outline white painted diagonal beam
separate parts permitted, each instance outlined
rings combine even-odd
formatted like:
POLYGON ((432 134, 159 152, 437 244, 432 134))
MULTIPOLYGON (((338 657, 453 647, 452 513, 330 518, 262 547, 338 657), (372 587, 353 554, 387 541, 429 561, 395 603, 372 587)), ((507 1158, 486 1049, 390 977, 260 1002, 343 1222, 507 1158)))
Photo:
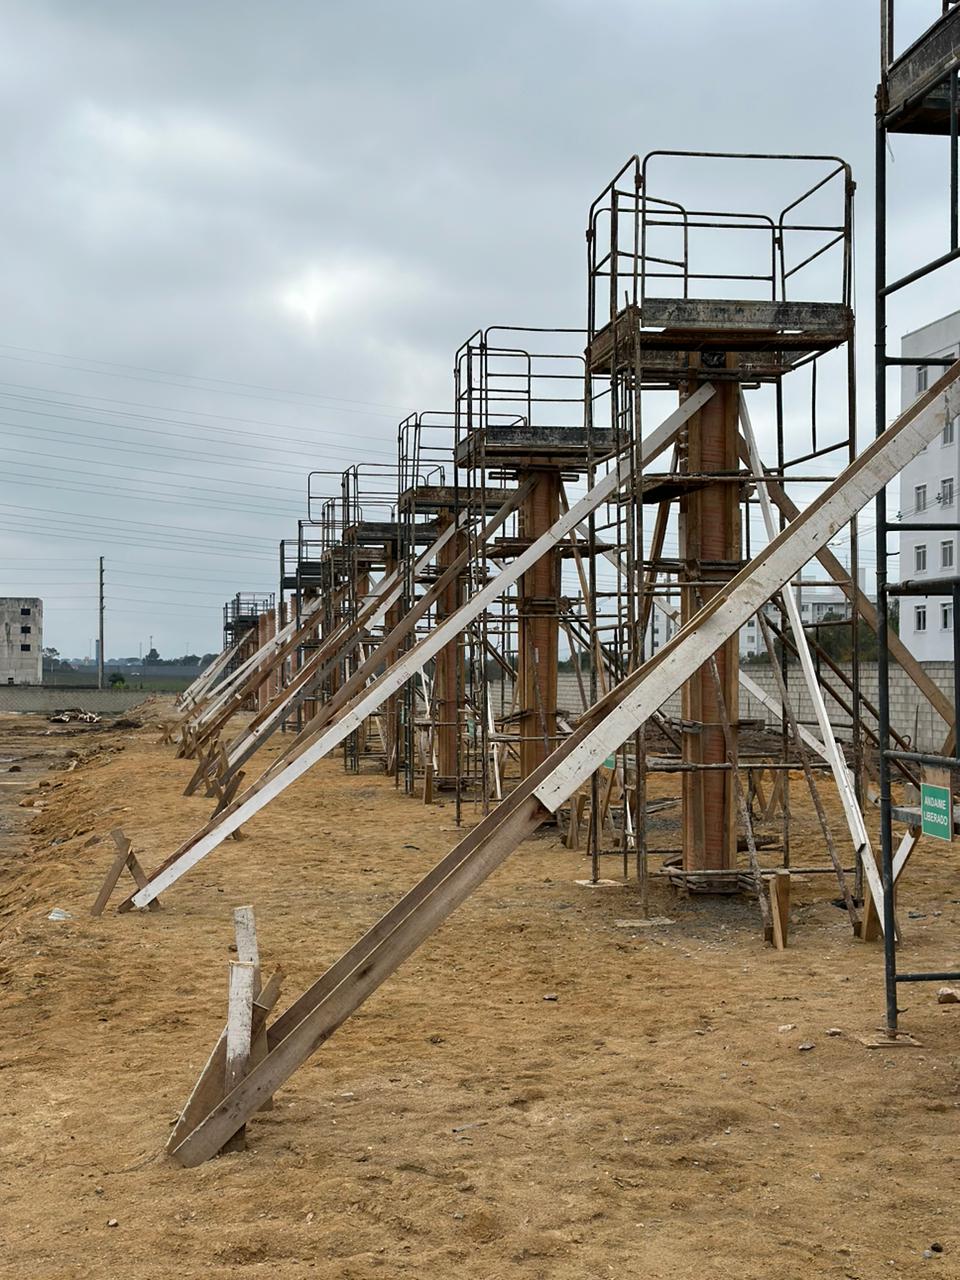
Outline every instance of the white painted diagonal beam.
POLYGON ((239 648, 239 642, 223 649, 203 670, 178 698, 176 704, 178 708, 185 711, 194 705, 207 691, 236 654, 239 648))
MULTIPOLYGON (((542 557, 589 517, 590 513, 620 491, 632 474, 633 456, 628 451, 616 465, 542 535, 458 609, 398 660, 343 712, 342 716, 278 773, 254 784, 157 870, 144 888, 121 904, 121 908, 144 907, 219 844, 339 744, 406 682, 542 557)), ((672 443, 679 428, 713 396, 713 386, 706 383, 669 415, 641 446, 641 465, 645 465, 672 443)))
POLYGON ((582 741, 537 790, 538 797, 553 812, 593 773, 598 763, 615 750, 731 636, 827 544, 846 523, 936 437, 947 419, 960 413, 960 394, 955 385, 960 373, 958 362, 858 457, 824 492, 699 611, 666 645, 618 687, 623 699, 612 713, 582 741))
MULTIPOLYGON (((739 674, 739 682, 742 688, 752 697, 758 701, 778 719, 782 719, 782 707, 778 699, 769 693, 742 669, 739 674)), ((798 724, 799 735, 803 742, 824 760, 828 760, 827 746, 803 725, 798 724)))
MULTIPOLYGON (((882 883, 862 813, 856 797, 853 777, 837 742, 816 673, 812 655, 803 625, 800 609, 794 588, 787 581, 782 590, 782 597, 794 639, 794 643, 829 763, 840 798, 855 853, 861 860, 879 914, 882 918, 882 883)), ((740 421, 749 456, 759 502, 768 538, 774 540, 777 531, 771 500, 764 477, 766 470, 761 459, 746 403, 742 394, 740 400, 740 421)))

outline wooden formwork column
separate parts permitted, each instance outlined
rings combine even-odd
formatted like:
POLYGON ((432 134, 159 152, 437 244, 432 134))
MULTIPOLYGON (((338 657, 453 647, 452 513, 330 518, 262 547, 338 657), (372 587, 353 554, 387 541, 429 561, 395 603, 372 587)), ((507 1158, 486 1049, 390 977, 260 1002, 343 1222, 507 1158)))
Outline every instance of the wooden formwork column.
MULTIPOLYGON (((395 766, 398 759, 399 735, 398 695, 393 695, 386 701, 384 711, 386 767, 389 771, 395 766)), ((402 605, 399 599, 386 613, 384 621, 384 632, 388 636, 402 619, 402 605)), ((384 578, 387 578, 398 569, 398 560, 395 545, 389 545, 385 547, 384 578)), ((390 650, 387 661, 394 661, 397 655, 396 650, 390 650)))
MULTIPOLYGON (((521 776, 526 779, 556 747, 558 641, 559 633, 560 551, 551 550, 520 578, 518 607, 519 629, 518 669, 521 746, 520 750, 521 776)), ((557 467, 523 473, 520 479, 533 478, 533 487, 519 509, 520 536, 531 543, 550 529, 560 516, 561 474, 557 467)))
MULTIPOLYGON (((456 779, 458 768, 458 639, 454 639, 437 654, 435 666, 434 712, 436 717, 435 732, 438 783, 449 785, 456 779)), ((454 579, 441 594, 437 602, 436 619, 438 623, 455 613, 460 603, 460 580, 454 579)), ((437 571, 440 576, 457 559, 463 548, 463 534, 458 532, 441 549, 437 556, 437 571)), ((443 532, 453 520, 451 513, 441 511, 438 515, 438 533, 443 532)))
MULTIPOLYGON (((740 556, 740 510, 739 485, 720 481, 689 492, 681 499, 679 525, 681 617, 684 624, 734 575, 740 556), (710 580, 710 586, 683 586, 704 579, 710 580)), ((686 771, 682 776, 683 869, 687 871, 734 870, 738 856, 734 780, 732 770, 686 771)), ((686 470, 690 473, 734 473, 738 470, 739 386, 736 382, 718 382, 717 392, 687 424, 686 470)), ((683 737, 683 761, 689 764, 722 764, 728 759, 715 679, 708 662, 682 688, 682 715, 686 725, 683 737)), ((739 639, 736 632, 715 654, 722 693, 728 711, 735 748, 739 715, 738 669, 739 639)))
MULTIPOLYGON (((271 609, 259 615, 257 621, 257 649, 261 648, 277 633, 276 616, 276 609, 271 609)), ((261 683, 255 694, 256 710, 263 711, 276 691, 276 676, 272 675, 261 683)))

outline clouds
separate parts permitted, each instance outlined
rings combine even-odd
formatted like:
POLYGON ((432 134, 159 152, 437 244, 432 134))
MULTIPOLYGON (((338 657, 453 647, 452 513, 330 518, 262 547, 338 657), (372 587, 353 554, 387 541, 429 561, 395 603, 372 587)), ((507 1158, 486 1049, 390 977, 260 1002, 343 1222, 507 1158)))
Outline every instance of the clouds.
POLYGON ((131 651, 147 620, 160 648, 216 648, 217 604, 232 591, 273 586, 276 543, 303 513, 306 470, 342 465, 352 449, 390 456, 398 419, 413 409, 449 407, 454 350, 474 328, 494 323, 581 325, 586 291, 583 234, 589 202, 628 155, 656 147, 836 152, 853 161, 860 183, 860 232, 868 231, 876 36, 872 0, 859 4, 622 0, 601 5, 579 0, 488 0, 480 7, 439 0, 302 0, 145 4, 23 0, 5 5, 0 43, 0 161, 7 177, 0 218, 0 429, 8 445, 35 453, 32 469, 19 453, 0 481, 0 538, 19 567, 0 586, 45 595, 54 644, 69 652, 89 633, 86 602, 54 585, 99 552, 152 587, 130 613, 118 587, 108 649, 131 651), (160 574, 210 585, 212 607, 197 600, 190 637, 183 637, 160 574), (116 536, 154 518, 193 531, 192 555, 116 536), (11 382, 82 409, 84 441, 66 408, 31 417, 9 393, 11 382), (48 537, 63 509, 88 513, 103 538, 48 537), (266 470, 243 431, 255 431, 292 468, 287 479, 266 470), (268 474, 277 511, 266 517, 248 497, 268 474), (163 422, 185 421, 204 460, 178 456, 182 429, 163 422), (143 446, 140 473, 108 469, 138 443, 143 446), (30 535, 13 519, 13 503, 35 505, 30 535), (236 534, 236 562, 204 549, 236 534), (54 489, 52 469, 72 470, 73 489, 54 489), (109 505, 97 493, 111 474, 109 505))

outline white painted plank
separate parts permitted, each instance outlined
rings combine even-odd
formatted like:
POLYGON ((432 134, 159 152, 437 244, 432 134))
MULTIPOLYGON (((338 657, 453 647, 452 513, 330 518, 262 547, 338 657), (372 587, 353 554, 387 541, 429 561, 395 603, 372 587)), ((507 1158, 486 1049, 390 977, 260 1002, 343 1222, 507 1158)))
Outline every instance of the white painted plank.
POLYGON ((553 812, 648 718, 779 589, 793 577, 885 485, 891 482, 908 462, 937 437, 947 419, 960 413, 960 393, 955 384, 960 371, 958 363, 924 396, 878 438, 805 510, 691 619, 659 652, 623 682, 623 701, 557 765, 557 769, 536 788, 539 799, 553 812))
POLYGON ((252 905, 245 905, 234 908, 234 916, 235 938, 237 950, 237 958, 239 962, 250 964, 259 969, 259 958, 254 909, 252 905))
MULTIPOLYGON (((817 676, 812 655, 803 626, 801 613, 795 590, 789 582, 783 586, 782 595, 802 671, 843 809, 855 853, 860 857, 881 919, 883 894, 881 878, 862 813, 856 797, 854 780, 836 739, 817 676)), ((772 504, 764 478, 765 472, 745 401, 741 394, 740 403, 740 421, 755 480, 756 490, 768 538, 773 539, 777 533, 772 504)))
MULTIPOLYGON (((232 809, 225 810, 214 827, 203 834, 159 872, 132 899, 134 906, 143 907, 253 816, 353 732, 385 700, 399 690, 407 681, 543 556, 588 518, 592 512, 619 491, 632 475, 632 454, 628 452, 591 490, 556 521, 554 525, 384 673, 343 714, 303 752, 256 790, 251 788, 232 809)), ((641 465, 646 465, 672 444, 679 428, 710 399, 715 389, 706 383, 669 415, 641 446, 641 465)))

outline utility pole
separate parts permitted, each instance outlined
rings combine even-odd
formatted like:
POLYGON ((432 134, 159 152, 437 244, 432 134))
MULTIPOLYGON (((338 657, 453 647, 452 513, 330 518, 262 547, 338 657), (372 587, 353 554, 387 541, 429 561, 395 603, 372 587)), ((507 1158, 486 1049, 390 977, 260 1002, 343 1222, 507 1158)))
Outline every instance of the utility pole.
POLYGON ((99 631, 97 676, 98 680, 98 689, 103 689, 104 663, 104 558, 100 555, 99 560, 99 631))

